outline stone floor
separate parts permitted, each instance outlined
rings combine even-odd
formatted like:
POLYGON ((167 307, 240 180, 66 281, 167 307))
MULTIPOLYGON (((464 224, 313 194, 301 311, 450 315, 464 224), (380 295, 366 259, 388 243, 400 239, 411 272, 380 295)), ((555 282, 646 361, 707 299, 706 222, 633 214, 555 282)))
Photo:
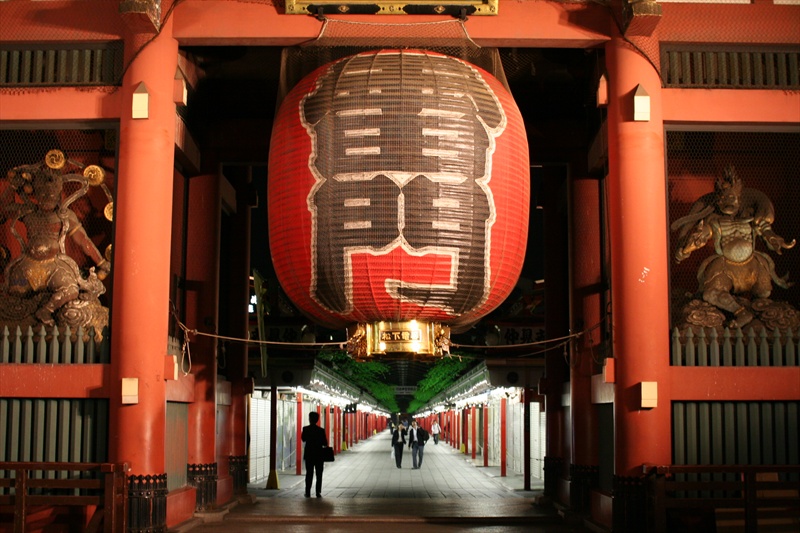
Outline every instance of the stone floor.
POLYGON ((544 485, 536 483, 529 491, 523 490, 523 477, 519 475, 500 476, 500 467, 483 467, 480 456, 476 467, 471 458, 443 442, 435 446, 431 439, 425 447, 423 465, 413 470, 410 450, 405 450, 401 469, 397 469, 391 454, 389 431, 374 436, 337 455, 335 462, 325 464, 322 498, 304 498, 304 477, 287 471, 278 473, 278 489, 266 490, 264 484, 248 486, 249 498, 212 516, 203 516, 177 530, 204 533, 223 529, 231 533, 274 531, 293 533, 382 531, 386 533, 413 526, 414 533, 467 531, 493 533, 573 532, 587 531, 579 527, 566 525, 550 506, 538 504, 544 485))

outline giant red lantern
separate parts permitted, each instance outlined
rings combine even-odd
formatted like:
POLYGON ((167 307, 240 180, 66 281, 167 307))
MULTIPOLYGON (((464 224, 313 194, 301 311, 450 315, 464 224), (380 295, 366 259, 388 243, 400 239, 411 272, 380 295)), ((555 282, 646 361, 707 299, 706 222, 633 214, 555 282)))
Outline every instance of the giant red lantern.
POLYGON ((298 83, 282 103, 273 126, 268 179, 269 234, 272 258, 279 281, 291 300, 312 319, 329 327, 348 327, 354 336, 357 355, 394 352, 437 353, 435 346, 446 344, 448 327, 465 328, 498 306, 515 286, 524 260, 529 214, 529 158, 523 120, 510 94, 493 75, 457 58, 421 50, 385 50, 358 54, 321 67, 298 83))

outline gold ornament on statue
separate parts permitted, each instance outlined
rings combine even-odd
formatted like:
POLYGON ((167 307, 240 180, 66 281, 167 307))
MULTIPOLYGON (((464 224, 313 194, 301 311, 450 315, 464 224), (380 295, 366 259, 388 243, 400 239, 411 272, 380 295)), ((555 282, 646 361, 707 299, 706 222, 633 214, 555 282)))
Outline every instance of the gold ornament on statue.
POLYGON ((113 221, 113 210, 114 206, 113 202, 108 202, 110 203, 107 203, 104 209, 104 214, 105 218, 109 221, 113 221))
POLYGON ((86 177, 90 186, 95 186, 99 185, 103 183, 105 179, 105 171, 100 167, 96 165, 89 165, 84 168, 83 173, 84 177, 86 177))
POLYGON ((57 149, 52 150, 48 151, 45 157, 45 162, 47 166, 52 169, 57 170, 61 169, 65 166, 66 162, 66 158, 63 152, 57 149))
POLYGON ((47 152, 45 158, 33 164, 16 166, 6 173, 9 182, 0 195, 0 216, 9 221, 8 233, 18 241, 14 256, 10 257, 5 246, 1 255, 6 277, 0 288, 0 324, 29 327, 52 326, 101 330, 108 324, 108 310, 99 299, 106 289, 101 281, 110 273, 110 261, 105 259, 84 228, 82 217, 70 207, 88 192, 90 184, 99 185, 111 203, 110 191, 104 183, 105 171, 95 164, 86 167, 66 157, 62 150, 54 149, 47 152), (82 252, 74 257, 68 253, 67 238, 82 252), (71 185, 66 189, 66 184, 79 183, 78 189, 71 185), (17 225, 25 231, 17 232, 17 225))
POLYGON ((112 244, 110 244, 105 248, 104 253, 104 258, 109 262, 111 262, 112 254, 112 244))

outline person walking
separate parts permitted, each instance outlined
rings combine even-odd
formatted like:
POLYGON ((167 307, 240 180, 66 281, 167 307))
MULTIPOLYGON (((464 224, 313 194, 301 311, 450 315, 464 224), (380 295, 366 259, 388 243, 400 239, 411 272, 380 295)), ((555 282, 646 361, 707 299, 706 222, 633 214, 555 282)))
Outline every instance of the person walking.
POLYGON ((438 445, 438 441, 440 432, 441 432, 441 428, 438 422, 438 420, 434 420, 434 421, 431 427, 431 434, 433 438, 435 446, 436 445, 438 445))
POLYGON ((394 429, 392 436, 392 445, 394 452, 394 456, 397 468, 401 468, 403 452, 406 441, 406 430, 403 424, 398 424, 394 429))
POLYGON ((418 469, 422 466, 424 451, 424 446, 429 437, 428 432, 424 429, 418 426, 417 421, 413 420, 409 432, 409 446, 412 450, 413 469, 418 469))
POLYGON ((314 475, 316 472, 316 498, 322 498, 321 494, 324 462, 322 452, 323 447, 327 447, 328 443, 325 430, 318 426, 319 418, 319 413, 313 411, 308 414, 309 421, 309 425, 302 427, 301 439, 305 444, 303 458, 305 462, 306 471, 305 486, 305 497, 309 498, 314 475))

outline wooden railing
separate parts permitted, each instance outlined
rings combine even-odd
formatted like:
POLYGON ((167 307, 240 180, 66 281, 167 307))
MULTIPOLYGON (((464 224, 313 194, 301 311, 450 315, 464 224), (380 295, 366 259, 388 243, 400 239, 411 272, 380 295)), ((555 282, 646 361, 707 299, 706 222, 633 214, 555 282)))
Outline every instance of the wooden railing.
POLYGON ((762 531, 784 531, 783 526, 790 531, 800 531, 800 465, 768 465, 756 466, 742 465, 706 466, 670 465, 661 466, 644 465, 652 528, 657 533, 666 533, 668 529, 668 515, 671 510, 681 510, 685 513, 691 510, 700 510, 713 514, 719 532, 721 520, 736 523, 734 529, 751 533, 762 531))
POLYGON ((714 328, 707 335, 702 329, 697 335, 690 330, 681 333, 676 327, 672 332, 671 355, 671 365, 676 366, 706 366, 717 367, 721 366, 754 367, 758 366, 767 367, 796 366, 800 365, 800 331, 784 330, 777 329, 771 332, 764 330, 756 331, 752 328, 731 330, 726 327, 720 335, 714 328))
POLYGON ((0 462, 0 474, 5 471, 6 477, 0 477, 0 508, 13 505, 14 519, 14 533, 25 533, 28 527, 27 518, 32 511, 49 508, 74 507, 95 508, 84 532, 116 533, 125 531, 128 505, 126 475, 128 464, 95 463, 31 462, 0 462))
POLYGON ((42 326, 35 330, 29 326, 24 331, 18 327, 10 329, 4 325, 0 333, 0 363, 57 364, 98 364, 109 363, 110 346, 108 328, 99 333, 92 328, 85 330, 81 327, 74 331, 67 327, 61 330, 55 326, 49 328, 42 326))

